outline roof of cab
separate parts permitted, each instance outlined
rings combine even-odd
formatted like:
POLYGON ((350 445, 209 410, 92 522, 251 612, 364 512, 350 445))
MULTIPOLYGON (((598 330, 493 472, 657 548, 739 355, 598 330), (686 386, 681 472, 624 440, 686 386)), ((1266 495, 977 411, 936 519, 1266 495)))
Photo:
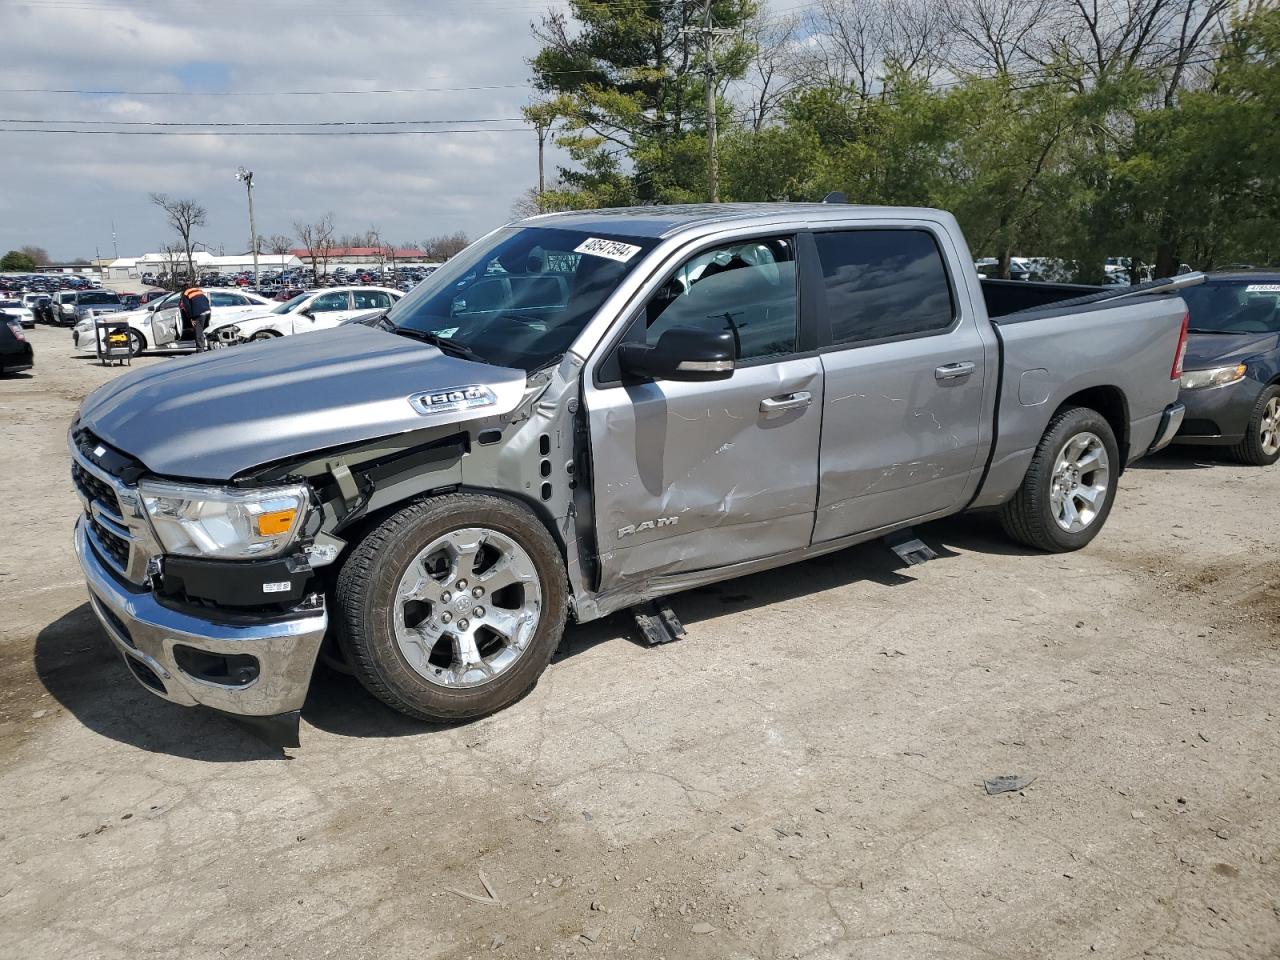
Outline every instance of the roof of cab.
POLYGON ((639 237, 664 238, 689 229, 719 223, 798 219, 815 221, 854 220, 894 217, 914 219, 934 219, 945 215, 940 211, 924 208, 869 206, 834 203, 710 203, 704 204, 661 205, 609 208, 546 214, 519 221, 522 225, 582 230, 587 232, 639 237))

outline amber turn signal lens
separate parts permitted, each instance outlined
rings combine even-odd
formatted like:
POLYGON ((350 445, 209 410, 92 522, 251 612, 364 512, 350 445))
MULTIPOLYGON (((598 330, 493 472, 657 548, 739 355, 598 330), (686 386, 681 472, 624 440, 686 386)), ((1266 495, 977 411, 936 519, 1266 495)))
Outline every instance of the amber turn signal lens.
POLYGON ((261 514, 256 519, 257 535, 262 536, 272 536, 287 533, 291 528, 296 516, 296 509, 284 510, 261 514))

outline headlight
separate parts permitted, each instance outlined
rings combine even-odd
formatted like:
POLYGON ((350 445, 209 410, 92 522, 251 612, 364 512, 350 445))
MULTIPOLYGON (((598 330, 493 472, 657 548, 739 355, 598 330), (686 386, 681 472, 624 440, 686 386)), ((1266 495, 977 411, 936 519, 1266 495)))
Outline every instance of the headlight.
POLYGON ((155 532, 166 552, 183 555, 227 559, 256 559, 276 556, 290 547, 301 528, 309 501, 308 489, 303 485, 254 490, 187 485, 159 481, 144 481, 139 484, 139 491, 155 532))
POLYGON ((1237 382, 1245 376, 1247 367, 1244 363, 1240 364, 1206 369, 1185 371, 1180 379, 1180 386, 1185 389, 1192 389, 1222 386, 1237 382))

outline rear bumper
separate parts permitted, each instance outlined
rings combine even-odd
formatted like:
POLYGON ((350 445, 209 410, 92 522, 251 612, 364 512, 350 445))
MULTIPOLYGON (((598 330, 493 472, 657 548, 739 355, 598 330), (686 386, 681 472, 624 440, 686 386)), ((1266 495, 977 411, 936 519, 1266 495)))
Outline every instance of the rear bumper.
POLYGON ((1182 424, 1187 410, 1182 403, 1176 402, 1166 407, 1161 416, 1153 441, 1146 453, 1153 453, 1167 446, 1174 438, 1182 424))
POLYGON ((152 593, 123 582, 99 559, 82 515, 75 526, 74 545, 85 577, 92 607, 102 626, 140 684, 159 697, 184 706, 201 705, 232 714, 253 717, 270 717, 301 709, 327 623, 325 610, 286 620, 220 622, 186 613, 161 604, 152 593), (182 665, 207 663, 209 658, 227 658, 231 664, 255 664, 246 683, 228 676, 225 683, 194 675, 182 665))

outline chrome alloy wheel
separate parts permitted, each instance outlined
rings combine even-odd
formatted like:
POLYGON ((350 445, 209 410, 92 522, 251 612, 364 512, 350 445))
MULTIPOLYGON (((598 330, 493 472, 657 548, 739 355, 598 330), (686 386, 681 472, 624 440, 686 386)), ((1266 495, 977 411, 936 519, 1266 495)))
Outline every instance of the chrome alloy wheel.
POLYGON ((1093 433, 1085 432, 1074 435, 1069 439, 1057 456, 1053 472, 1050 496, 1053 515, 1059 527, 1070 533, 1077 533, 1088 527, 1097 517, 1105 504, 1109 482, 1109 460, 1105 446, 1100 438, 1093 433))
POLYGON ((524 654, 539 624, 542 598, 537 570, 529 554, 512 538, 486 527, 457 529, 435 539, 413 559, 401 579, 396 594, 393 626, 399 650, 413 669, 431 683, 453 688, 475 687, 490 682, 509 670, 524 654))
POLYGON ((1280 449, 1280 397, 1272 397, 1266 405, 1262 413, 1260 428, 1260 444, 1263 452, 1267 457, 1274 456, 1280 449))

